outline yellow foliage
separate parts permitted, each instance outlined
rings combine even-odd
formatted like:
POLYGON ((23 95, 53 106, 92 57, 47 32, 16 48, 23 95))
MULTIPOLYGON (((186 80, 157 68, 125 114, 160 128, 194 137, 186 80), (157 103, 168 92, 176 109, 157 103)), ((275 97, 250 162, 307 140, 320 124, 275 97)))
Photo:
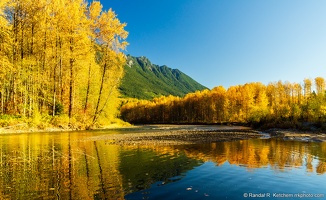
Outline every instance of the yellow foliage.
MULTIPOLYGON (((302 92, 310 93, 310 79, 305 79, 305 89, 303 92, 300 84, 279 81, 274 83, 271 83, 266 86, 261 83, 249 83, 242 85, 232 86, 226 90, 221 86, 216 87, 211 90, 198 91, 194 93, 189 93, 183 98, 171 97, 173 96, 155 98, 151 101, 133 101, 125 104, 121 109, 121 115, 124 120, 134 123, 210 123, 233 122, 257 123, 266 122, 290 122, 293 126, 298 120, 315 121, 326 121, 326 99, 321 91, 319 95, 313 96, 304 96, 302 92)), ((322 78, 315 78, 321 82, 318 84, 316 80, 316 86, 323 83, 322 78)))
POLYGON ((123 74, 123 66, 125 62, 125 56, 121 51, 125 49, 128 43, 125 41, 129 33, 124 29, 126 24, 120 22, 116 15, 111 9, 107 12, 102 10, 102 5, 98 2, 94 2, 88 5, 82 0, 71 1, 67 0, 53 1, 41 0, 37 1, 29 0, 12 1, 6 0, 1 0, 0 5, 0 78, 1 82, 0 89, 1 114, 21 115, 39 121, 37 114, 55 116, 59 114, 68 114, 71 125, 80 123, 88 125, 94 124, 99 118, 104 117, 108 120, 112 120, 116 117, 119 104, 117 87, 123 74))

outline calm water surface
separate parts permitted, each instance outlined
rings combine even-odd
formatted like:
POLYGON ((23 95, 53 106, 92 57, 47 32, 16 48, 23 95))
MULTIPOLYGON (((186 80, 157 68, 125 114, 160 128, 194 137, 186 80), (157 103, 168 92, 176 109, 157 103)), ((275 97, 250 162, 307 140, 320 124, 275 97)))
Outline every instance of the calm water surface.
POLYGON ((160 146, 125 146, 113 145, 109 142, 101 139, 101 135, 116 133, 112 131, 103 132, 95 131, 93 132, 47 133, 7 135, 0 135, 0 199, 164 199, 257 199, 259 195, 271 199, 326 199, 326 143, 321 143, 286 141, 275 139, 259 139, 195 145, 160 146))

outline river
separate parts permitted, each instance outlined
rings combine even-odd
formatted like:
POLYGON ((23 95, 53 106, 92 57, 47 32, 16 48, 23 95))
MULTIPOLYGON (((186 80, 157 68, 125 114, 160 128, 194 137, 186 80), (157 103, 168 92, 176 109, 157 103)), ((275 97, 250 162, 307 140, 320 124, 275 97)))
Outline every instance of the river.
MULTIPOLYGON (((0 135, 0 199, 166 199, 250 199, 264 197, 272 199, 326 199, 326 142, 318 142, 286 141, 279 138, 267 138, 198 144, 167 145, 147 144, 129 145, 113 144, 104 139, 97 139, 103 136, 113 134, 130 134, 135 132, 129 130, 113 130, 48 133, 32 133, 0 135)), ((149 131, 145 128, 142 132, 149 131)))

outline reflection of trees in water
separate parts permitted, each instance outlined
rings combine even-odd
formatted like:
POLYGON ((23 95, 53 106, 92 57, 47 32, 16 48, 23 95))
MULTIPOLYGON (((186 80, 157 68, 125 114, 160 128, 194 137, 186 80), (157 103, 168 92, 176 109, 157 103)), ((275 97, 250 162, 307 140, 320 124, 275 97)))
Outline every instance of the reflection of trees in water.
POLYGON ((68 199, 123 199, 126 194, 151 187, 153 183, 165 184, 181 179, 184 173, 199 165, 203 161, 212 161, 221 166, 226 162, 250 168, 270 167, 276 170, 282 170, 295 167, 305 167, 306 171, 321 174, 326 172, 326 143, 309 143, 271 139, 272 140, 248 140, 195 145, 162 146, 158 145, 148 146, 125 146, 109 145, 102 141, 81 141, 79 134, 73 133, 69 134, 40 134, 36 135, 30 134, 12 135, 8 137, 0 137, 0 191, 1 199, 53 198, 68 199))
POLYGON ((177 151, 183 150, 188 157, 205 161, 213 161, 218 165, 222 165, 227 161, 231 164, 240 165, 249 168, 271 167, 276 170, 284 170, 285 168, 306 167, 306 172, 313 172, 315 167, 315 173, 321 174, 326 172, 326 162, 324 161, 326 157, 326 143, 309 143, 294 141, 286 141, 274 139, 269 140, 247 140, 227 142, 221 142, 203 145, 199 148, 188 146, 181 146, 177 147, 177 151), (314 163, 314 158, 319 159, 318 164, 314 163))
POLYGON ((119 150, 118 146, 107 145, 103 142, 78 142, 79 136, 76 134, 63 134, 55 137, 46 135, 29 136, 27 133, 22 135, 10 136, 10 141, 3 137, 0 142, 1 154, 0 173, 1 177, 0 182, 1 199, 53 198, 68 199, 103 199, 107 198, 124 199, 121 176, 118 170, 119 162, 118 158, 119 150))
POLYGON ((154 183, 158 181, 165 183, 176 181, 169 178, 181 175, 199 164, 198 160, 193 160, 175 151, 171 152, 169 148, 154 151, 147 147, 141 148, 137 150, 126 147, 122 148, 117 145, 108 145, 103 141, 81 141, 78 134, 70 133, 72 134, 50 135, 46 134, 42 135, 35 135, 23 134, 0 138, 0 151, 1 155, 0 166, 0 199, 58 198, 63 199, 124 199, 125 194, 143 189, 148 188, 154 183))
POLYGON ((120 153, 120 161, 121 161, 119 169, 123 177, 124 184, 125 186, 125 190, 129 193, 150 188, 154 183, 162 185, 177 181, 182 178, 184 173, 192 169, 197 166, 199 166, 202 162, 195 159, 189 159, 185 154, 170 146, 162 146, 148 145, 146 146, 127 146, 123 147, 120 153))
POLYGON ((326 172, 326 163, 324 162, 319 162, 317 167, 316 168, 316 172, 321 174, 326 172))
MULTIPOLYGON (((151 149, 159 154, 169 155, 172 157, 184 153, 189 158, 204 161, 213 161, 218 165, 222 165, 226 162, 237 165, 244 166, 248 168, 253 168, 270 167, 275 170, 283 170, 286 168, 290 168, 305 167, 307 172, 315 172, 319 174, 322 174, 326 172, 326 143, 301 142, 299 141, 285 141, 278 139, 263 140, 258 139, 256 140, 243 140, 227 142, 219 142, 208 144, 185 145, 171 146, 160 146, 154 145, 142 146, 142 148, 151 149), (317 158, 318 163, 315 162, 317 158)), ((130 146, 131 149, 135 147, 130 146)))

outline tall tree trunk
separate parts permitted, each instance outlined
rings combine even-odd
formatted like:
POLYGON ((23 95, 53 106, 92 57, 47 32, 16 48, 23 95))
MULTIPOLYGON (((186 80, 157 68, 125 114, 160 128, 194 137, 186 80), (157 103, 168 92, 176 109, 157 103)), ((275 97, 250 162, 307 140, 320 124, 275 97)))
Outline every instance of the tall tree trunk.
POLYGON ((58 37, 56 37, 55 55, 55 59, 54 63, 55 61, 53 72, 53 98, 52 105, 53 103, 52 108, 52 116, 55 116, 56 112, 55 114, 56 102, 56 71, 58 63, 58 45, 59 47, 58 42, 58 37))
POLYGON ((68 109, 69 122, 71 125, 72 113, 73 115, 74 98, 73 100, 74 94, 74 60, 73 55, 74 51, 73 46, 74 42, 72 37, 70 40, 70 52, 71 56, 69 61, 70 67, 70 74, 69 91, 69 111, 68 109))
POLYGON ((107 66, 106 62, 105 62, 102 75, 101 80, 100 90, 99 93, 97 102, 94 115, 92 123, 92 125, 96 122, 97 118, 97 117, 99 114, 99 104, 100 104, 103 91, 104 83, 105 75, 107 66))
POLYGON ((89 96, 90 88, 91 72, 91 63, 89 66, 88 75, 88 79, 87 86, 86 95, 84 109, 84 114, 86 114, 88 104, 89 96))
POLYGON ((55 71, 56 67, 54 67, 53 82, 53 101, 52 112, 52 116, 55 116, 56 112, 55 114, 56 102, 56 78, 55 71))
POLYGON ((73 102, 74 104, 73 98, 74 90, 73 92, 74 87, 72 86, 74 86, 74 82, 73 77, 74 77, 73 68, 74 63, 73 59, 70 59, 70 75, 69 92, 69 109, 68 114, 70 122, 71 122, 72 115, 73 109, 73 102))
POLYGON ((1 105, 1 113, 3 116, 4 112, 4 97, 3 92, 4 94, 3 90, 3 88, 1 92, 0 91, 1 105))
POLYGON ((63 57, 62 53, 63 55, 62 48, 62 41, 60 37, 59 40, 59 48, 60 52, 59 61, 59 75, 58 79, 59 89, 59 98, 62 104, 63 100, 63 73, 62 69, 63 65, 63 57))

